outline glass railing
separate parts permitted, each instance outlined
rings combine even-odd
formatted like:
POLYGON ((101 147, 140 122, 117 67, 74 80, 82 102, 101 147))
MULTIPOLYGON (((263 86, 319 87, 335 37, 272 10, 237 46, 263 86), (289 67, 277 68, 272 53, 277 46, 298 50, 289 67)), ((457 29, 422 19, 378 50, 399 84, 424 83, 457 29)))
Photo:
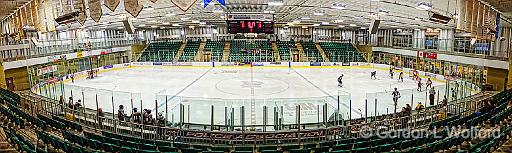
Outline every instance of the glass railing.
POLYGON ((459 38, 453 39, 440 39, 418 38, 393 38, 391 44, 387 44, 381 43, 371 44, 377 47, 387 47, 408 49, 423 50, 428 50, 437 51, 441 53, 451 54, 461 56, 468 56, 472 57, 492 59, 501 60, 509 60, 509 50, 503 49, 497 50, 493 48, 494 42, 492 42, 481 40, 477 40, 472 43, 470 39, 463 39, 459 38))
POLYGON ((94 38, 74 39, 45 40, 39 40, 35 41, 29 40, 24 40, 20 41, 16 44, 12 45, 0 46, 0 54, 4 61, 4 62, 34 58, 55 55, 70 53, 75 52, 78 50, 89 50, 106 49, 116 47, 128 46, 135 43, 142 42, 134 36, 115 36, 113 37, 94 38))

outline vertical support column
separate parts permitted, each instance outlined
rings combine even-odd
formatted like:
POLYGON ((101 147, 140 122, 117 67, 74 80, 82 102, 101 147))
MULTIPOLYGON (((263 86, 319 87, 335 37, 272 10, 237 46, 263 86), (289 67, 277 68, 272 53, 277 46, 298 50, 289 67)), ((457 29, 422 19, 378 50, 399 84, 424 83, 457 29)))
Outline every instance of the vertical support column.
POLYGON ((300 134, 301 128, 301 124, 300 115, 301 117, 300 112, 300 105, 297 105, 296 108, 296 117, 298 132, 297 136, 298 140, 298 144, 300 144, 301 140, 300 134))

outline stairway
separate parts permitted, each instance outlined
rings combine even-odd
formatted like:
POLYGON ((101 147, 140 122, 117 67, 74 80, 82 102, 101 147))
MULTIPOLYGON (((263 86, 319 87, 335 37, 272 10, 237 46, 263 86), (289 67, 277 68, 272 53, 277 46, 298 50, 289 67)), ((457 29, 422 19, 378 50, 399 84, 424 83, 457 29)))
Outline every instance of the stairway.
POLYGON ((204 51, 206 43, 207 42, 201 42, 198 49, 198 52, 195 58, 194 57, 194 61, 198 62, 202 62, 203 60, 204 51))
POLYGON ((185 46, 186 48, 187 43, 182 43, 176 54, 176 55, 173 60, 173 62, 178 62, 181 56, 184 52, 185 46))
POLYGON ((274 52, 274 56, 275 62, 281 62, 280 55, 279 53, 277 44, 274 42, 272 44, 272 48, 274 52))
POLYGON ((503 143, 503 145, 498 147, 493 153, 508 153, 512 152, 512 138, 503 143))
POLYGON ((7 137, 2 128, 0 128, 0 152, 5 153, 18 153, 14 147, 7 141, 7 137))
POLYGON ((356 50, 365 58, 367 62, 373 62, 372 59, 373 59, 372 56, 372 46, 366 45, 358 45, 351 43, 356 50))
POLYGON ((225 42, 224 46, 224 50, 222 60, 222 62, 227 62, 229 60, 230 46, 230 42, 225 42))
POLYGON ((326 55, 323 49, 320 45, 320 44, 317 43, 315 44, 317 49, 322 57, 324 62, 330 62, 328 57, 326 55))
POLYGON ((296 46, 299 52, 299 58, 300 56, 299 62, 308 62, 308 59, 304 52, 304 50, 301 43, 296 43, 296 46))

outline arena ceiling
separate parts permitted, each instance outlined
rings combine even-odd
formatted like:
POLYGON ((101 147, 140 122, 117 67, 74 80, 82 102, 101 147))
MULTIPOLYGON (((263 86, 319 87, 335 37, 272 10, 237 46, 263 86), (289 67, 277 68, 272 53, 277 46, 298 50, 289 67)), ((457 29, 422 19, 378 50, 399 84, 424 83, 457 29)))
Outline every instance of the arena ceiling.
MULTIPOLYGON (((418 4, 422 2, 427 2, 432 4, 432 10, 443 15, 450 16, 457 14, 456 7, 459 0, 282 0, 284 5, 268 5, 268 1, 277 1, 275 0, 226 0, 226 6, 222 6, 213 0, 211 4, 205 8, 203 6, 203 0, 196 0, 195 3, 188 11, 184 12, 177 7, 169 0, 158 0, 155 4, 147 0, 138 0, 144 5, 144 9, 136 19, 124 11, 124 6, 122 2, 113 13, 104 6, 102 7, 103 13, 101 20, 97 23, 90 18, 88 18, 84 27, 76 23, 71 28, 83 28, 94 29, 103 28, 107 29, 114 28, 121 28, 123 18, 129 18, 133 21, 135 28, 166 28, 186 26, 204 26, 220 24, 225 24, 224 15, 231 12, 266 12, 274 13, 276 22, 279 26, 324 26, 335 28, 355 28, 368 27, 372 18, 369 14, 373 13, 377 14, 379 19, 382 20, 380 28, 408 28, 412 29, 439 28, 454 28, 456 24, 453 20, 447 24, 441 24, 428 21, 428 11, 417 9, 418 4), (333 4, 338 4, 345 5, 345 9, 340 9, 332 8, 333 4), (296 22, 291 25, 292 21, 296 22)), ((0 0, 0 5, 4 6, 0 11, 0 17, 4 18, 7 15, 11 13, 18 7, 30 0, 0 0)), ((511 0, 482 0, 494 6, 505 14, 509 14, 508 19, 512 18, 511 0)))
MULTIPOLYGON (((381 21, 381 28, 452 28, 456 26, 454 21, 444 25, 428 21, 428 12, 424 10, 420 10, 415 7, 420 3, 426 0, 395 0, 397 1, 386 0, 284 0, 283 5, 268 5, 269 0, 226 0, 226 6, 222 6, 214 1, 204 9, 202 0, 197 0, 193 6, 186 13, 175 6, 168 0, 158 0, 155 4, 147 0, 143 0, 144 8, 138 17, 133 21, 135 28, 167 28, 179 26, 203 26, 219 24, 225 24, 224 14, 231 12, 270 12, 275 14, 275 20, 279 25, 288 26, 311 26, 318 24, 335 28, 355 28, 368 27, 371 21, 370 12, 378 14, 381 21), (340 4, 345 5, 345 9, 340 9, 332 8, 333 4, 340 4), (293 25, 287 24, 296 21, 293 25)), ((104 15, 98 24, 89 19, 86 23, 85 27, 90 28, 105 28, 122 27, 122 21, 125 16, 131 19, 131 15, 125 12, 123 3, 113 12, 104 7, 103 10, 104 15)), ((444 15, 450 16, 456 13, 455 9, 456 1, 452 0, 429 0, 428 2, 432 4, 432 10, 444 15)))

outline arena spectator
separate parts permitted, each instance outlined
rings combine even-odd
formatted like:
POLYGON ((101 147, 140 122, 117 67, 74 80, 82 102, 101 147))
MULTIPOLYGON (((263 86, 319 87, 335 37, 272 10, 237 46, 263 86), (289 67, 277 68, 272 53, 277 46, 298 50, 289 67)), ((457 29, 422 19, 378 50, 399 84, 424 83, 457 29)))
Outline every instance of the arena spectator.
POLYGON ((426 107, 420 102, 419 101, 415 109, 418 110, 422 110, 426 107))
POLYGON ((102 128, 102 122, 104 115, 104 111, 103 113, 102 108, 98 108, 97 113, 97 118, 99 127, 102 128))
POLYGON ((147 109, 146 108, 143 116, 144 122, 144 124, 151 125, 153 124, 153 120, 151 112, 151 110, 147 109))
POLYGON ((118 114, 117 113, 118 117, 118 118, 120 121, 124 121, 125 119, 126 114, 124 112, 124 106, 123 105, 119 105, 118 114))
POLYGON ((133 122, 136 123, 141 123, 141 116, 140 112, 137 111, 137 108, 135 108, 134 107, 133 112, 131 117, 133 122))
POLYGON ((76 102, 75 101, 74 108, 72 109, 77 110, 81 107, 81 103, 82 103, 80 99, 76 102))

